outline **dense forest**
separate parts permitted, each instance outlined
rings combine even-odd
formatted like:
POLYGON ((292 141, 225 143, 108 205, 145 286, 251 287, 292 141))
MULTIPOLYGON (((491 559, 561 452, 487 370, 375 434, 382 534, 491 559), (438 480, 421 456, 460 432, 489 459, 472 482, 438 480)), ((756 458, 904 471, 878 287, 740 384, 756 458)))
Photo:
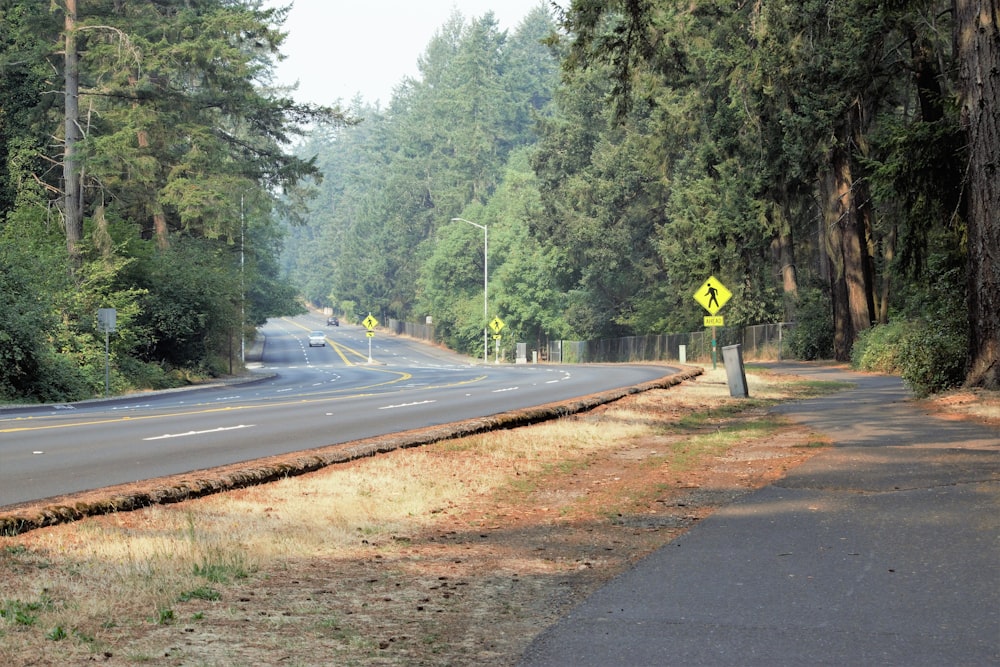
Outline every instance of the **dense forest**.
POLYGON ((998 205, 998 38, 995 7, 986 1, 776 1, 574 0, 566 11, 541 5, 513 31, 500 31, 491 15, 468 20, 457 15, 428 43, 417 80, 403 80, 385 110, 356 101, 351 113, 364 118, 362 125, 312 134, 297 154, 316 155, 325 179, 307 226, 291 229, 284 263, 309 301, 339 310, 422 322, 430 316, 440 339, 471 354, 483 343, 483 233, 464 221, 488 227, 489 318, 500 316, 516 340, 587 339, 696 330, 705 314, 691 296, 708 276, 715 275, 735 293, 724 314, 728 326, 795 321, 798 354, 854 361, 880 370, 901 371, 920 388, 941 388, 961 382, 998 386, 998 205))
POLYGON ((691 295, 713 274, 734 292, 724 312, 727 326, 794 321, 796 351, 804 358, 828 357, 903 374, 916 389, 937 390, 960 383, 1000 389, 1000 182, 995 161, 1000 153, 1000 44, 995 3, 989 0, 791 1, 574 0, 559 7, 540 2, 515 29, 501 30, 492 14, 468 18, 456 12, 426 45, 416 78, 401 80, 385 108, 357 99, 334 109, 299 104, 271 81, 287 12, 254 0, 0 0, 0 398, 66 401, 103 389, 104 341, 96 316, 98 308, 116 308, 118 321, 110 343, 115 389, 163 385, 238 368, 240 344, 266 317, 297 312, 300 299, 345 314, 433 323, 440 340, 471 355, 482 351, 484 272, 488 278, 488 319, 499 315, 513 340, 587 339, 698 330, 704 313, 691 295))
POLYGON ((267 317, 302 311, 294 285, 279 274, 281 235, 278 214, 304 196, 321 175, 313 160, 290 155, 289 142, 309 127, 350 123, 338 110, 296 104, 288 92, 271 87, 271 75, 285 35, 279 30, 288 10, 265 8, 260 1, 205 0, 0 0, 0 375, 0 397, 10 400, 71 400, 105 391, 105 336, 98 327, 98 309, 115 309, 115 329, 108 340, 111 390, 175 385, 195 378, 234 372, 240 367, 243 342, 267 317))

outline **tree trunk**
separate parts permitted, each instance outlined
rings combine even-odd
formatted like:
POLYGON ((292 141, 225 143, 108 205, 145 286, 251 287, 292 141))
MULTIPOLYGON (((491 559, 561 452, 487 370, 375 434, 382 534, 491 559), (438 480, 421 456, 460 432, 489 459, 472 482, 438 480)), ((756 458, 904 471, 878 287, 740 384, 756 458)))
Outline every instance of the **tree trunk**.
POLYGON ((772 204, 772 227, 774 231, 771 243, 772 257, 777 266, 777 274, 781 276, 784 308, 784 321, 789 322, 795 321, 798 301, 797 280, 793 240, 790 219, 786 209, 787 204, 783 202, 772 204))
MULTIPOLYGON (((153 202, 153 209, 152 216, 154 237, 158 248, 163 250, 169 247, 169 237, 166 217, 154 191, 151 195, 153 202)), ((137 133, 137 140, 138 146, 142 149, 147 149, 149 146, 149 138, 147 130, 139 130, 137 133)))
POLYGON ((966 385, 998 390, 1000 386, 1000 220, 1000 107, 997 102, 1000 97, 1000 14, 995 0, 955 0, 956 44, 959 59, 963 128, 966 134, 969 153, 967 190, 968 194, 968 289, 970 336, 970 363, 966 379, 966 385))
MULTIPOLYGON (((891 287, 891 271, 885 270, 882 276, 880 298, 878 302, 877 317, 878 324, 888 324, 888 306, 891 287)), ((895 257, 895 248, 897 236, 897 225, 891 224, 888 234, 883 243, 883 255, 885 267, 891 267, 895 257)))
POLYGON ((824 209, 826 252, 829 258, 831 294, 834 319, 834 357, 839 361, 849 361, 851 350, 857 333, 870 327, 873 320, 873 297, 867 267, 868 263, 866 217, 858 208, 849 155, 841 148, 835 148, 830 151, 828 166, 819 179, 824 209))
MULTIPOLYGON (((162 207, 159 202, 155 190, 151 194, 153 205, 152 217, 154 237, 158 248, 162 250, 169 247, 169 239, 168 228, 165 215, 162 207)), ((150 144, 148 132, 144 129, 137 130, 137 143, 140 149, 147 150, 150 144)), ((134 77, 131 77, 130 82, 135 86, 138 80, 134 77)))
POLYGON ((65 141, 63 165, 64 189, 64 212, 66 229, 67 247, 71 261, 75 263, 79 256, 79 243, 82 237, 82 187, 79 167, 76 157, 76 145, 80 139, 79 114, 79 64, 76 41, 76 21, 77 17, 76 0, 66 0, 65 23, 65 71, 64 75, 65 91, 65 141))

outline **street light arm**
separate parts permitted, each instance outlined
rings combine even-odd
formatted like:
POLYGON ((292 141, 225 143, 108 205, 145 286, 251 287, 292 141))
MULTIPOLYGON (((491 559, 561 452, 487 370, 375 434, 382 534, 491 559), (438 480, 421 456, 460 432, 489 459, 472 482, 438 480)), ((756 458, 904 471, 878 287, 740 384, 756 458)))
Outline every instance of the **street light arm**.
POLYGON ((451 218, 451 221, 462 221, 484 230, 487 230, 487 226, 467 220, 459 217, 451 218))

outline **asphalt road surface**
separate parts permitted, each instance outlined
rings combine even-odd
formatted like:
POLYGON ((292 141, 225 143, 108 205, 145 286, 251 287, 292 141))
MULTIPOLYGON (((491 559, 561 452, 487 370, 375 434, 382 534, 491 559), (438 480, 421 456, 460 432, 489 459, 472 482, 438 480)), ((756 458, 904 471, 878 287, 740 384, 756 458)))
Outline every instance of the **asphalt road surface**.
POLYGON ((76 492, 242 462, 406 430, 484 416, 651 381, 674 372, 661 366, 488 364, 401 337, 378 332, 372 337, 360 326, 328 327, 318 314, 270 321, 262 330, 265 342, 255 381, 60 405, 0 408, 0 507, 76 492), (324 330, 326 345, 309 347, 309 332, 324 330))

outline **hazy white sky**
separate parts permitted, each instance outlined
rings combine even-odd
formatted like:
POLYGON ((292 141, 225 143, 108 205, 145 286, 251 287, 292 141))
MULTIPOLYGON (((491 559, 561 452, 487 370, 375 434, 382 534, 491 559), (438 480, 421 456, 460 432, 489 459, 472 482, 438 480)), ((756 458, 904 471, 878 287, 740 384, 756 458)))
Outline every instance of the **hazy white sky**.
POLYGON ((300 86, 294 96, 299 101, 333 106, 338 97, 347 105, 357 93, 368 102, 380 101, 383 107, 387 106, 395 86, 406 76, 418 77, 417 61, 434 35, 456 10, 468 20, 492 10, 501 30, 515 30, 530 10, 542 4, 548 5, 548 0, 270 0, 269 4, 277 6, 294 5, 283 28, 288 34, 283 50, 287 57, 276 68, 278 84, 291 84, 298 80, 300 86))

